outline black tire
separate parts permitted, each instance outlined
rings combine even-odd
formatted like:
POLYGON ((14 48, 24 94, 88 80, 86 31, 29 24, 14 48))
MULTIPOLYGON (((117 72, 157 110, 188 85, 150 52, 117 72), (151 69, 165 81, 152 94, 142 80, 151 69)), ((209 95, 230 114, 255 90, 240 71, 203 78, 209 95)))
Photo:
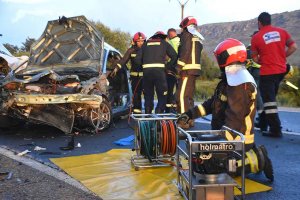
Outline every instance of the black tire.
POLYGON ((102 131, 109 128, 112 122, 112 109, 110 104, 105 97, 103 100, 100 105, 99 108, 95 109, 92 109, 90 113, 90 117, 92 128, 94 128, 94 129, 96 133, 100 131, 102 131))
POLYGON ((22 123, 19 119, 15 119, 9 116, 5 115, 0 115, 0 128, 8 128, 17 127, 22 125, 22 123))

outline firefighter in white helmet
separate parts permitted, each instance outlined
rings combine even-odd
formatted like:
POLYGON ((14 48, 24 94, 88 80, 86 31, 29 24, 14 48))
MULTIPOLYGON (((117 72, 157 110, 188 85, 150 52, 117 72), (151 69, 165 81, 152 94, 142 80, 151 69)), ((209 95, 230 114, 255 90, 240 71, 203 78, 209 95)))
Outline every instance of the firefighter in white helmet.
MULTIPOLYGON (((211 128, 214 130, 220 130, 224 125, 245 135, 246 161, 246 172, 257 173, 263 170, 265 175, 272 182, 274 178, 272 164, 267 154, 267 152, 264 146, 256 147, 254 141, 254 124, 256 97, 256 85, 253 78, 245 67, 245 63, 247 56, 246 48, 243 43, 235 39, 229 38, 219 44, 214 51, 214 53, 221 71, 221 79, 216 88, 214 95, 203 103, 195 107, 180 115, 178 119, 178 124, 186 123, 190 120, 210 114, 212 114, 211 128)), ((241 139, 239 138, 234 138, 233 135, 226 131, 226 138, 230 140, 241 139)))

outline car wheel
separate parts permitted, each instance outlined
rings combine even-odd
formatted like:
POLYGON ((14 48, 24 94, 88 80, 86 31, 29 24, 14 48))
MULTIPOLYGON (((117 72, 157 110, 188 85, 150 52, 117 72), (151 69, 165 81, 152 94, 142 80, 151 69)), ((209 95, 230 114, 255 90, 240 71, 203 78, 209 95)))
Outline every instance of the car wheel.
POLYGON ((20 120, 12 118, 6 115, 0 115, 0 128, 7 128, 16 127, 22 125, 22 122, 20 120))
POLYGON ((90 113, 90 117, 92 125, 95 130, 96 133, 102 130, 108 129, 112 121, 112 111, 111 106, 108 101, 104 98, 99 107, 99 108, 92 109, 90 113))

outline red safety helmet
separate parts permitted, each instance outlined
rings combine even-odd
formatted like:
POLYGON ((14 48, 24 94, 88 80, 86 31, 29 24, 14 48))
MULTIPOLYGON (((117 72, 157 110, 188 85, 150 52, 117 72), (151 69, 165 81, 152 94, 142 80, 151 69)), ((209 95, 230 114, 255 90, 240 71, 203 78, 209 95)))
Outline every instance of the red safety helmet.
POLYGON ((179 26, 181 28, 185 28, 190 25, 193 24, 197 26, 197 21, 194 17, 190 16, 189 16, 185 18, 181 21, 181 22, 179 26))
POLYGON ((138 33, 135 33, 133 38, 133 42, 142 41, 146 40, 146 39, 145 35, 141 32, 136 32, 138 33))
POLYGON ((238 62, 242 63, 246 61, 247 55, 247 53, 246 48, 244 44, 238 40, 231 38, 229 38, 218 44, 214 51, 214 54, 217 60, 219 67, 225 67, 233 63, 238 62))
POLYGON ((158 31, 151 37, 161 37, 159 38, 165 39, 167 37, 167 33, 166 35, 163 31, 158 31))

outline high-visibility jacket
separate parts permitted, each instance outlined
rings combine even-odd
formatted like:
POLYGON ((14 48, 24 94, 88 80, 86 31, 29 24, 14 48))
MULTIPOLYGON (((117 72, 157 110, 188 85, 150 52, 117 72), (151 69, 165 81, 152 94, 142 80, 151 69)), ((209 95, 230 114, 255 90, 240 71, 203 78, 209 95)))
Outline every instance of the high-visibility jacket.
POLYGON ((140 77, 143 76, 143 73, 141 64, 138 64, 135 59, 136 59, 137 54, 140 49, 136 46, 133 46, 129 48, 121 59, 118 61, 117 65, 119 68, 123 68, 121 67, 124 66, 128 63, 129 59, 131 63, 130 74, 132 76, 140 77))
POLYGON ((195 36, 190 33, 185 29, 184 29, 181 34, 180 39, 180 44, 178 50, 178 59, 177 64, 180 69, 181 69, 181 73, 184 75, 200 75, 201 66, 200 63, 201 51, 202 53, 203 46, 199 37, 195 36))
POLYGON ((174 37, 168 40, 169 44, 173 47, 177 54, 178 54, 178 50, 180 43, 180 38, 177 36, 174 37))

